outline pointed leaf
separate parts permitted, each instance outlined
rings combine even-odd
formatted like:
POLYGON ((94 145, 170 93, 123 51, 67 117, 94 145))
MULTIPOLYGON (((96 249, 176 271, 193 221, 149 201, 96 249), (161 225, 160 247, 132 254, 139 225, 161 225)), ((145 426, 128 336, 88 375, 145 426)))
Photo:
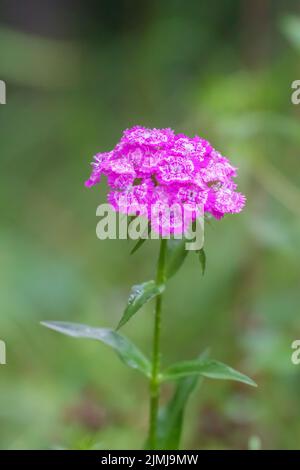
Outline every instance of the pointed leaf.
POLYGON ((141 237, 134 246, 130 253, 131 255, 135 253, 144 243, 149 237, 151 231, 151 227, 150 223, 148 223, 147 230, 143 233, 141 237))
POLYGON ((255 382, 251 379, 245 375, 239 372, 225 364, 218 361, 212 360, 205 360, 197 359, 195 360, 185 361, 172 365, 166 369, 162 377, 162 380, 172 380, 196 374, 203 375, 201 376, 217 379, 232 380, 241 382, 245 383, 249 385, 256 386, 255 382))
MULTIPOLYGON (((198 383, 202 381, 199 375, 193 375, 193 376, 181 378, 177 382, 174 393, 169 402, 165 407, 160 410, 158 420, 158 445, 160 449, 169 450, 177 450, 179 446, 181 435, 185 409, 189 398, 191 394, 196 387, 198 383)), ((199 356, 199 359, 207 359, 209 353, 208 349, 199 356)))
POLYGON ((130 239, 129 232, 129 227, 132 221, 136 219, 138 217, 137 215, 133 215, 121 214, 121 220, 127 219, 127 243, 130 239))
POLYGON ((158 285, 152 280, 138 285, 133 286, 129 297, 127 306, 119 323, 117 329, 124 325, 143 305, 158 295, 162 293, 165 287, 164 285, 158 285))
POLYGON ((130 255, 134 254, 144 243, 147 239, 145 238, 140 238, 134 246, 130 252, 130 255))
POLYGON ((138 370, 149 377, 151 374, 151 365, 149 361, 139 349, 132 343, 128 339, 111 329, 103 328, 95 328, 82 324, 63 322, 55 322, 45 321, 40 324, 63 334, 77 338, 88 338, 100 341, 113 348, 125 364, 134 369, 138 370))
POLYGON ((167 278, 171 278, 179 269, 183 263, 189 251, 185 249, 186 239, 185 238, 179 240, 173 239, 168 240, 167 264, 166 274, 167 278))
MULTIPOLYGON (((147 226, 136 243, 130 252, 130 255, 134 254, 144 243, 149 237, 151 230, 151 226, 149 222, 147 226)), ((140 221, 141 216, 137 215, 133 216, 132 215, 130 219, 129 217, 128 226, 128 239, 131 239, 131 234, 130 236, 129 229, 131 224, 134 220, 139 219, 140 221)))
POLYGON ((190 377, 186 377, 179 380, 173 395, 170 401, 166 407, 160 410, 158 421, 158 448, 165 450, 178 450, 180 441, 183 423, 185 407, 187 403, 187 400, 199 381, 199 375, 195 375, 190 377))
POLYGON ((206 254, 203 248, 201 250, 200 249, 198 253, 199 257, 199 260, 201 265, 202 271, 202 275, 206 274, 205 273, 206 265, 206 254))

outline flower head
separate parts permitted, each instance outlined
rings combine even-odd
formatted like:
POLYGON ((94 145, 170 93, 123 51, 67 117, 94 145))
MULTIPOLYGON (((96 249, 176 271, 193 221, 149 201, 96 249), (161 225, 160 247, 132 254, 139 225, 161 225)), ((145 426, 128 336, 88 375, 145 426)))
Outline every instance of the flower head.
POLYGON ((89 187, 99 183, 102 175, 107 176, 109 186, 111 190, 107 198, 116 211, 133 215, 142 215, 148 218, 153 229, 164 235, 168 233, 164 223, 168 218, 169 228, 169 233, 183 232, 187 230, 186 223, 180 223, 181 211, 187 208, 188 217, 184 219, 189 223, 200 214, 208 213, 218 219, 223 217, 227 213, 238 213, 244 208, 246 197, 236 191, 237 184, 232 180, 236 175, 236 168, 231 165, 230 161, 214 149, 208 141, 197 136, 190 138, 183 134, 176 134, 170 129, 149 129, 139 126, 133 128, 125 130, 120 141, 112 151, 97 154, 92 164, 93 169, 90 177, 85 184, 89 187))

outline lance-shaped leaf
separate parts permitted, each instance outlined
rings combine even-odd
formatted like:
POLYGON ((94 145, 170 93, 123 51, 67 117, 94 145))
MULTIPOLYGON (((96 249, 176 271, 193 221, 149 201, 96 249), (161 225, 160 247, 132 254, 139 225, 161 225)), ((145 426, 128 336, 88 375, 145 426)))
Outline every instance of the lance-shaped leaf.
MULTIPOLYGON (((159 409, 157 429, 157 449, 166 450, 178 450, 180 441, 183 423, 185 407, 186 407, 188 399, 198 382, 202 380, 199 376, 195 375, 196 376, 186 377, 178 380, 173 395, 167 405, 159 409)), ((149 448, 149 437, 148 437, 144 446, 145 450, 149 448)))
POLYGON ((134 246, 130 252, 130 255, 134 254, 137 250, 138 251, 147 239, 145 238, 140 238, 134 246))
POLYGON ((187 251, 185 245, 187 240, 183 238, 179 240, 173 239, 168 240, 167 260, 167 264, 166 273, 167 278, 171 278, 179 269, 183 263, 189 251, 188 249, 187 251))
POLYGON ((151 230, 151 226, 149 222, 147 228, 147 229, 140 239, 138 240, 130 252, 130 255, 134 254, 135 252, 139 250, 144 243, 149 237, 151 230))
POLYGON ((161 294, 166 286, 162 285, 158 285, 152 280, 138 285, 133 285, 128 301, 127 306, 119 323, 117 329, 124 325, 143 305, 155 297, 161 294))
POLYGON ((221 362, 214 360, 206 359, 208 360, 196 359, 195 360, 183 361, 170 366, 165 371, 162 376, 162 380, 172 380, 193 375, 200 375, 206 377, 215 379, 232 380, 242 382, 249 385, 256 386, 256 383, 252 379, 221 362))
POLYGON ((101 341, 114 349, 122 361, 130 367, 138 370, 148 377, 151 375, 151 366, 150 362, 138 348, 126 338, 113 330, 105 328, 97 328, 82 324, 63 322, 56 322, 46 321, 41 323, 42 325, 66 335, 77 338, 88 338, 101 341))
POLYGON ((202 275, 206 274, 205 273, 206 265, 206 254, 203 248, 201 249, 200 249, 198 253, 199 259, 201 265, 202 271, 202 275))
POLYGON ((178 381, 175 391, 168 404, 160 410, 158 420, 158 437, 157 435, 159 449, 168 450, 178 450, 181 436, 185 409, 189 397, 195 388, 199 380, 202 380, 199 375, 193 375, 195 376, 185 377, 179 380, 178 381))
MULTIPOLYGON (((166 406, 160 409, 158 420, 158 445, 160 449, 169 450, 175 450, 179 449, 180 440, 182 431, 183 422, 185 409, 189 398, 199 382, 201 383, 202 379, 199 375, 193 375, 189 377, 184 377, 178 380, 172 397, 166 406)), ((205 350, 199 357, 199 360, 207 359, 209 354, 209 350, 205 350)))

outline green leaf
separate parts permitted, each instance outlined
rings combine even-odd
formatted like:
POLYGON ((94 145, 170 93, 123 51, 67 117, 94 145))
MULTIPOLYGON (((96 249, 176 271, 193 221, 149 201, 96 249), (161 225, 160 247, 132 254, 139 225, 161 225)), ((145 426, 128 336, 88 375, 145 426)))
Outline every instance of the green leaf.
POLYGON ((88 338, 101 341, 114 349, 122 361, 130 367, 138 370, 148 377, 151 375, 151 366, 150 362, 138 348, 126 338, 122 336, 118 333, 111 329, 91 327, 83 324, 63 322, 55 322, 45 321, 40 323, 46 327, 72 337, 79 338, 88 338))
POLYGON ((198 253, 199 257, 199 260, 201 265, 202 271, 202 275, 206 274, 205 273, 206 265, 206 254, 203 248, 201 250, 200 249, 198 253))
POLYGON ((164 285, 158 285, 152 280, 141 284, 133 286, 129 297, 127 306, 119 323, 117 329, 124 325, 143 305, 158 295, 162 293, 165 287, 164 285))
POLYGON ((183 263, 189 251, 185 249, 186 239, 183 238, 179 240, 173 239, 168 240, 167 263, 166 274, 167 278, 171 278, 176 273, 183 263))
POLYGON ((131 240, 130 239, 128 231, 129 231, 129 227, 132 221, 136 219, 137 217, 137 215, 132 215, 128 216, 127 214, 121 214, 121 220, 127 219, 127 241, 131 240))
MULTIPOLYGON (((130 255, 134 254, 144 243, 149 237, 149 236, 151 232, 151 227, 150 223, 148 223, 147 230, 143 233, 141 237, 134 246, 130 253, 130 255)), ((130 225, 131 221, 129 224, 130 225)))
POLYGON ((194 375, 194 376, 182 378, 178 382, 173 395, 166 407, 161 409, 158 418, 158 445, 159 449, 168 450, 178 450, 180 441, 183 423, 185 407, 189 397, 199 381, 199 375, 194 375))
MULTIPOLYGON (((160 410, 158 420, 158 445, 160 449, 169 450, 177 450, 179 446, 181 435, 185 409, 189 398, 191 394, 202 379, 197 374, 189 377, 185 377, 178 380, 176 386, 174 393, 167 405, 160 410)), ((199 356, 199 359, 207 359, 208 355, 208 349, 199 356)))
POLYGON ((130 255, 134 254, 144 243, 147 239, 148 238, 140 238, 134 246, 130 252, 130 255))
POLYGON ((205 359, 194 359, 196 360, 183 361, 168 367, 162 375, 162 381, 177 379, 188 376, 198 374, 205 377, 216 379, 232 380, 242 382, 253 386, 257 386, 255 382, 252 379, 221 362, 215 360, 205 359))

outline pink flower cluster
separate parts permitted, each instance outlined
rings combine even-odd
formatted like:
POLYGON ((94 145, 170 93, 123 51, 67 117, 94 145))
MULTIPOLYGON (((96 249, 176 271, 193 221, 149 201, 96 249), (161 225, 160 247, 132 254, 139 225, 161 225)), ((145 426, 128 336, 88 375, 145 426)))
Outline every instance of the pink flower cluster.
POLYGON ((224 157, 211 146, 209 142, 197 136, 190 138, 183 134, 176 134, 170 129, 149 129, 138 126, 124 131, 121 140, 112 151, 98 154, 94 157, 93 168, 90 178, 85 184, 89 187, 99 183, 102 174, 107 176, 111 190, 108 196, 108 200, 116 210, 126 214, 143 215, 149 219, 152 227, 164 235, 164 219, 171 221, 171 227, 169 231, 173 233, 186 231, 187 225, 200 214, 208 213, 218 219, 223 217, 225 213, 235 213, 241 211, 245 203, 245 196, 235 191, 237 186, 233 179, 236 175, 236 168, 232 166, 228 159, 224 157), (185 208, 188 216, 183 226, 181 209, 185 208), (176 207, 170 212, 166 213, 165 207, 176 207))

